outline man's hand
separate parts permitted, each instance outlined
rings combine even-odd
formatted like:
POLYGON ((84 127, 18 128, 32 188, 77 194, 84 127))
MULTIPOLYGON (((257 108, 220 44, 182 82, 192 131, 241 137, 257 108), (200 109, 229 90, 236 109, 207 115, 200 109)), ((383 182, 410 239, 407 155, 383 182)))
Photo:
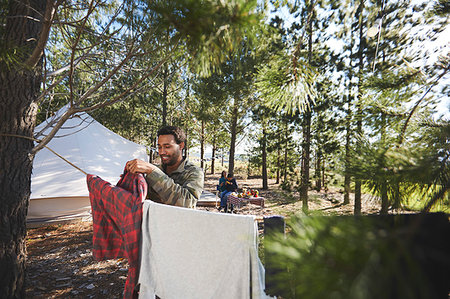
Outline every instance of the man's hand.
POLYGON ((153 164, 137 159, 133 159, 135 160, 128 161, 126 164, 126 170, 131 173, 137 173, 150 174, 156 166, 153 165, 153 164))

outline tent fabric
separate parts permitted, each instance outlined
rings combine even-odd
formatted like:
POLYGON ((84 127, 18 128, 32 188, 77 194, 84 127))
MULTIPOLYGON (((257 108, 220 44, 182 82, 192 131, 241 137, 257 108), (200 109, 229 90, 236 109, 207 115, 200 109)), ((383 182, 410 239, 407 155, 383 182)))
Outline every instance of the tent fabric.
MULTIPOLYGON (((47 146, 60 155, 87 173, 94 174, 107 181, 115 183, 122 172, 127 161, 136 158, 148 161, 148 157, 144 146, 132 142, 114 133, 102 125, 85 112, 81 112, 74 115, 66 122, 47 146)), ((28 217, 31 221, 42 218, 55 218, 89 210, 89 193, 87 188, 85 175, 47 149, 45 148, 37 153, 34 160, 31 187, 31 198, 28 217), (61 198, 53 208, 53 212, 43 214, 39 211, 44 203, 42 199, 61 198)), ((67 106, 63 106, 57 113, 36 127, 35 134, 43 130, 41 137, 51 132, 52 126, 46 127, 63 114, 67 110, 67 106)))

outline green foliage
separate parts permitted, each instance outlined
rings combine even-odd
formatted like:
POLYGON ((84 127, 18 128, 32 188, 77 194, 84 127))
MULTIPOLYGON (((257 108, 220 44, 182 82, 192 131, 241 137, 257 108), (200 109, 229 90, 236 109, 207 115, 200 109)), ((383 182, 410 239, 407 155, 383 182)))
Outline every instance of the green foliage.
POLYGON ((413 83, 423 83, 423 76, 419 70, 411 69, 401 69, 397 66, 394 70, 387 70, 383 73, 382 77, 372 76, 368 77, 364 84, 366 88, 370 88, 377 91, 396 90, 409 86, 413 83))
POLYGON ((314 217, 293 217, 289 223, 287 236, 281 235, 265 236, 266 264, 278 272, 270 281, 275 284, 275 293, 280 295, 284 298, 332 298, 341 299, 362 298, 366 299, 375 298, 425 298, 429 290, 425 278, 418 269, 418 264, 409 253, 413 251, 405 250, 410 247, 408 233, 404 230, 399 230, 394 233, 389 233, 384 226, 376 225, 368 218, 334 217, 312 216, 314 217))
POLYGON ((421 136, 415 140, 410 140, 409 144, 399 147, 394 144, 371 143, 361 138, 358 143, 357 151, 353 152, 350 170, 353 175, 362 179, 371 193, 379 197, 387 196, 390 205, 397 208, 412 199, 414 195, 421 194, 422 200, 428 203, 426 211, 438 202, 448 202, 448 194, 450 178, 449 166, 450 149, 448 143, 450 137, 449 122, 438 125, 433 126, 427 125, 417 129, 421 136))
MULTIPOLYGON (((61 6, 58 11, 59 22, 53 26, 46 51, 46 74, 52 74, 45 79, 38 121, 42 121, 68 101, 82 107, 89 107, 100 103, 109 104, 125 99, 131 103, 116 103, 113 107, 93 113, 100 121, 115 131, 136 141, 144 141, 148 142, 156 127, 161 125, 162 119, 171 124, 179 125, 185 128, 190 136, 195 136, 192 118, 197 115, 191 113, 202 110, 196 108, 184 81, 189 75, 186 68, 188 64, 203 74, 208 73, 229 58, 233 52, 244 44, 250 45, 252 40, 251 36, 259 25, 260 17, 256 11, 256 1, 237 1, 232 2, 212 1, 134 1, 126 3, 94 1, 91 6, 80 3, 61 6)), ((212 115, 220 115, 216 112, 211 111, 212 115)))
POLYGON ((207 75, 216 67, 226 60, 230 53, 240 48, 240 45, 243 41, 250 42, 255 34, 260 23, 260 17, 256 11, 256 1, 246 1, 242 0, 234 1, 208 1, 183 0, 179 1, 152 1, 149 6, 156 14, 156 22, 163 26, 171 26, 177 30, 173 33, 173 39, 186 39, 186 47, 192 57, 190 64, 194 72, 207 75))
POLYGON ((281 55, 274 55, 270 61, 259 69, 256 85, 263 98, 266 100, 267 105, 272 107, 278 111, 284 110, 292 115, 299 112, 303 112, 309 109, 310 105, 314 103, 316 92, 314 86, 315 72, 305 64, 301 64, 293 65, 291 58, 287 55, 279 54, 281 55))

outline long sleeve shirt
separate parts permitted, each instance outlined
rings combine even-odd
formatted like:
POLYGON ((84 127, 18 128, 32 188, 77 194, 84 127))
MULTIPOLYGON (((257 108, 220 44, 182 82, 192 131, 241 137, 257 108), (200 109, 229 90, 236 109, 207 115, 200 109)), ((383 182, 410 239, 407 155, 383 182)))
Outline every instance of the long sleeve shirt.
POLYGON ((87 182, 92 209, 93 225, 93 255, 96 260, 104 260, 124 257, 128 259, 129 267, 123 297, 125 299, 138 298, 135 289, 139 267, 139 246, 141 235, 142 209, 144 199, 147 192, 147 184, 141 174, 124 173, 116 186, 112 185, 98 177, 93 175, 87 175, 87 182))
POLYGON ((225 184, 225 190, 228 192, 233 192, 237 190, 238 188, 237 182, 236 182, 235 178, 233 178, 230 180, 227 179, 227 180, 225 184))
POLYGON ((204 176, 203 171, 185 158, 176 170, 169 174, 166 173, 163 168, 159 167, 146 176, 146 180, 149 188, 147 198, 156 202, 183 207, 194 208, 203 190, 204 182, 204 176))

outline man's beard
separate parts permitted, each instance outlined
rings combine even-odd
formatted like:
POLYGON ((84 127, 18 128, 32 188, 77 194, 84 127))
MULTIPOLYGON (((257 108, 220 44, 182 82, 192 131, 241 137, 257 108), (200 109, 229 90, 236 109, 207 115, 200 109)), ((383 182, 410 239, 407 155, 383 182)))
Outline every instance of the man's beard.
POLYGON ((161 161, 164 166, 172 166, 176 164, 178 160, 178 159, 181 154, 182 153, 178 152, 170 156, 168 155, 164 155, 169 158, 169 159, 165 161, 162 158, 161 161))

